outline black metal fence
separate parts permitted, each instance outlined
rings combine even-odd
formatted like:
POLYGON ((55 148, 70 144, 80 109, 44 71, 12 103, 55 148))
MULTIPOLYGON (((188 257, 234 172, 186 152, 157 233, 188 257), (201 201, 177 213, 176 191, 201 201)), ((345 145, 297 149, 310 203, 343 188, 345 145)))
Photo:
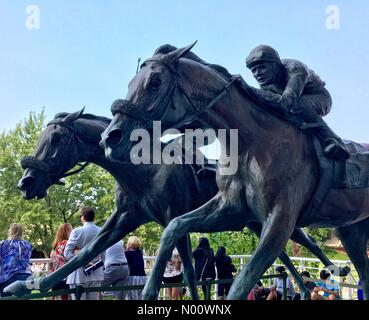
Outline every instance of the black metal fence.
MULTIPOLYGON (((0 298, 0 300, 28 300, 55 297, 57 296, 74 294, 76 300, 80 300, 83 293, 92 292, 115 291, 138 290, 142 290, 144 287, 144 285, 130 285, 128 286, 115 286, 97 287, 85 288, 81 286, 76 286, 76 288, 45 292, 43 293, 32 293, 24 295, 20 297, 13 296, 5 297, 0 298)), ((218 284, 224 284, 231 283, 234 279, 227 279, 217 280, 207 279, 204 281, 198 281, 196 286, 201 286, 205 285, 205 300, 211 300, 211 290, 213 285, 218 284)), ((287 301, 287 273, 283 272, 285 273, 280 274, 261 276, 261 280, 273 278, 282 278, 283 282, 283 292, 282 299, 287 301)), ((163 284, 159 288, 177 288, 187 287, 187 284, 183 283, 163 284)))

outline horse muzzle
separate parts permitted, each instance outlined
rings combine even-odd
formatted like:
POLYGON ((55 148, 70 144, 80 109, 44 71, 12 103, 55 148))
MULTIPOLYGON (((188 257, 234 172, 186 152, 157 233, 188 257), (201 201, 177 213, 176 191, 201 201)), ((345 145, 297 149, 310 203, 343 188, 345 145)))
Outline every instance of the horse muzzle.
POLYGON ((29 200, 33 199, 35 198, 40 199, 44 198, 47 194, 47 189, 46 182, 44 187, 42 187, 41 183, 38 183, 38 179, 35 178, 30 169, 30 171, 26 171, 22 178, 18 181, 17 187, 21 192, 24 199, 29 200))

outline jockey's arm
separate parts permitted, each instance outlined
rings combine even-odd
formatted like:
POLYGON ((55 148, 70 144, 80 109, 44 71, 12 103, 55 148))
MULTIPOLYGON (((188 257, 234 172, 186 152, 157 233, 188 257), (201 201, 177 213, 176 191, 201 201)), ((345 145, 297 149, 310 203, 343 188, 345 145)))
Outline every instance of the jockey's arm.
POLYGON ((280 99, 280 106, 284 109, 290 110, 296 101, 301 95, 305 87, 308 77, 308 72, 303 65, 295 65, 292 69, 288 70, 289 75, 287 84, 282 95, 280 99))
POLYGON ((277 108, 280 107, 280 101, 282 96, 276 93, 269 91, 255 88, 247 84, 244 80, 240 75, 234 75, 233 77, 237 82, 242 89, 248 93, 258 101, 263 104, 277 108))

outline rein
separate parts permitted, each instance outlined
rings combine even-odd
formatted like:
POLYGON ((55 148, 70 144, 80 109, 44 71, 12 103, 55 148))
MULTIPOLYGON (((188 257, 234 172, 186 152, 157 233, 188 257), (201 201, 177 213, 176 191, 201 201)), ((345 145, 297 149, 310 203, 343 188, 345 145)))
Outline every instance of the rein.
MULTIPOLYGON (((175 77, 173 85, 169 88, 163 99, 169 99, 166 101, 161 100, 158 104, 163 104, 166 106, 165 111, 169 106, 167 105, 171 102, 175 110, 176 108, 173 102, 173 94, 175 89, 179 89, 190 103, 193 110, 194 120, 200 120, 199 117, 210 109, 220 100, 228 93, 228 89, 237 79, 231 79, 217 95, 202 109, 196 108, 192 101, 184 91, 178 86, 177 77, 177 73, 175 69, 169 64, 163 61, 154 59, 149 59, 144 62, 156 62, 161 64, 165 66, 175 77), (172 97, 172 101, 168 100, 172 97)), ((111 107, 111 111, 113 115, 120 113, 125 115, 133 119, 141 121, 145 123, 150 127, 152 126, 152 117, 146 116, 145 114, 141 115, 137 115, 137 112, 135 114, 135 109, 137 110, 138 105, 128 100, 124 99, 119 99, 114 102, 111 107)), ((174 126, 175 128, 179 128, 183 125, 191 121, 186 120, 182 122, 184 123, 179 123, 174 126)))

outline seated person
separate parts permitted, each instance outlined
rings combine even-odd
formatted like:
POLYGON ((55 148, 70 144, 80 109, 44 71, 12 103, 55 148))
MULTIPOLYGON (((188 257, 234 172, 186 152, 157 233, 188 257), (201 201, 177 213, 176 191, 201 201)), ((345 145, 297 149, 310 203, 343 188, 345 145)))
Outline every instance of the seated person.
MULTIPOLYGON (((270 292, 267 298, 267 300, 281 300, 283 295, 283 279, 281 278, 275 278, 274 281, 273 285, 270 289, 270 292)), ((292 282, 288 276, 286 281, 287 287, 287 297, 289 300, 293 300, 296 294, 295 290, 293 286, 292 282)), ((277 274, 283 274, 281 273, 285 272, 285 268, 283 266, 279 266, 275 269, 277 274)))
POLYGON ((330 278, 331 274, 325 270, 320 271, 320 277, 321 281, 316 285, 319 285, 315 288, 313 290, 311 298, 313 300, 334 300, 339 299, 339 289, 337 284, 334 280, 330 278), (322 295, 319 293, 323 292, 323 294, 322 295))
MULTIPOLYGON (((316 288, 316 286, 315 282, 313 282, 305 278, 311 278, 311 276, 309 272, 308 271, 304 271, 300 273, 300 274, 303 279, 304 286, 311 292, 313 292, 314 288, 316 288)), ((301 300, 301 296, 300 293, 296 293, 296 294, 293 300, 301 300)))
POLYGON ((266 300, 270 292, 270 289, 264 287, 263 283, 259 280, 253 289, 255 298, 255 300, 266 300))
POLYGON ((313 292, 314 288, 318 287, 317 286, 316 283, 304 278, 311 278, 311 276, 309 272, 308 271, 304 271, 300 274, 303 278, 303 282, 306 288, 313 292))

